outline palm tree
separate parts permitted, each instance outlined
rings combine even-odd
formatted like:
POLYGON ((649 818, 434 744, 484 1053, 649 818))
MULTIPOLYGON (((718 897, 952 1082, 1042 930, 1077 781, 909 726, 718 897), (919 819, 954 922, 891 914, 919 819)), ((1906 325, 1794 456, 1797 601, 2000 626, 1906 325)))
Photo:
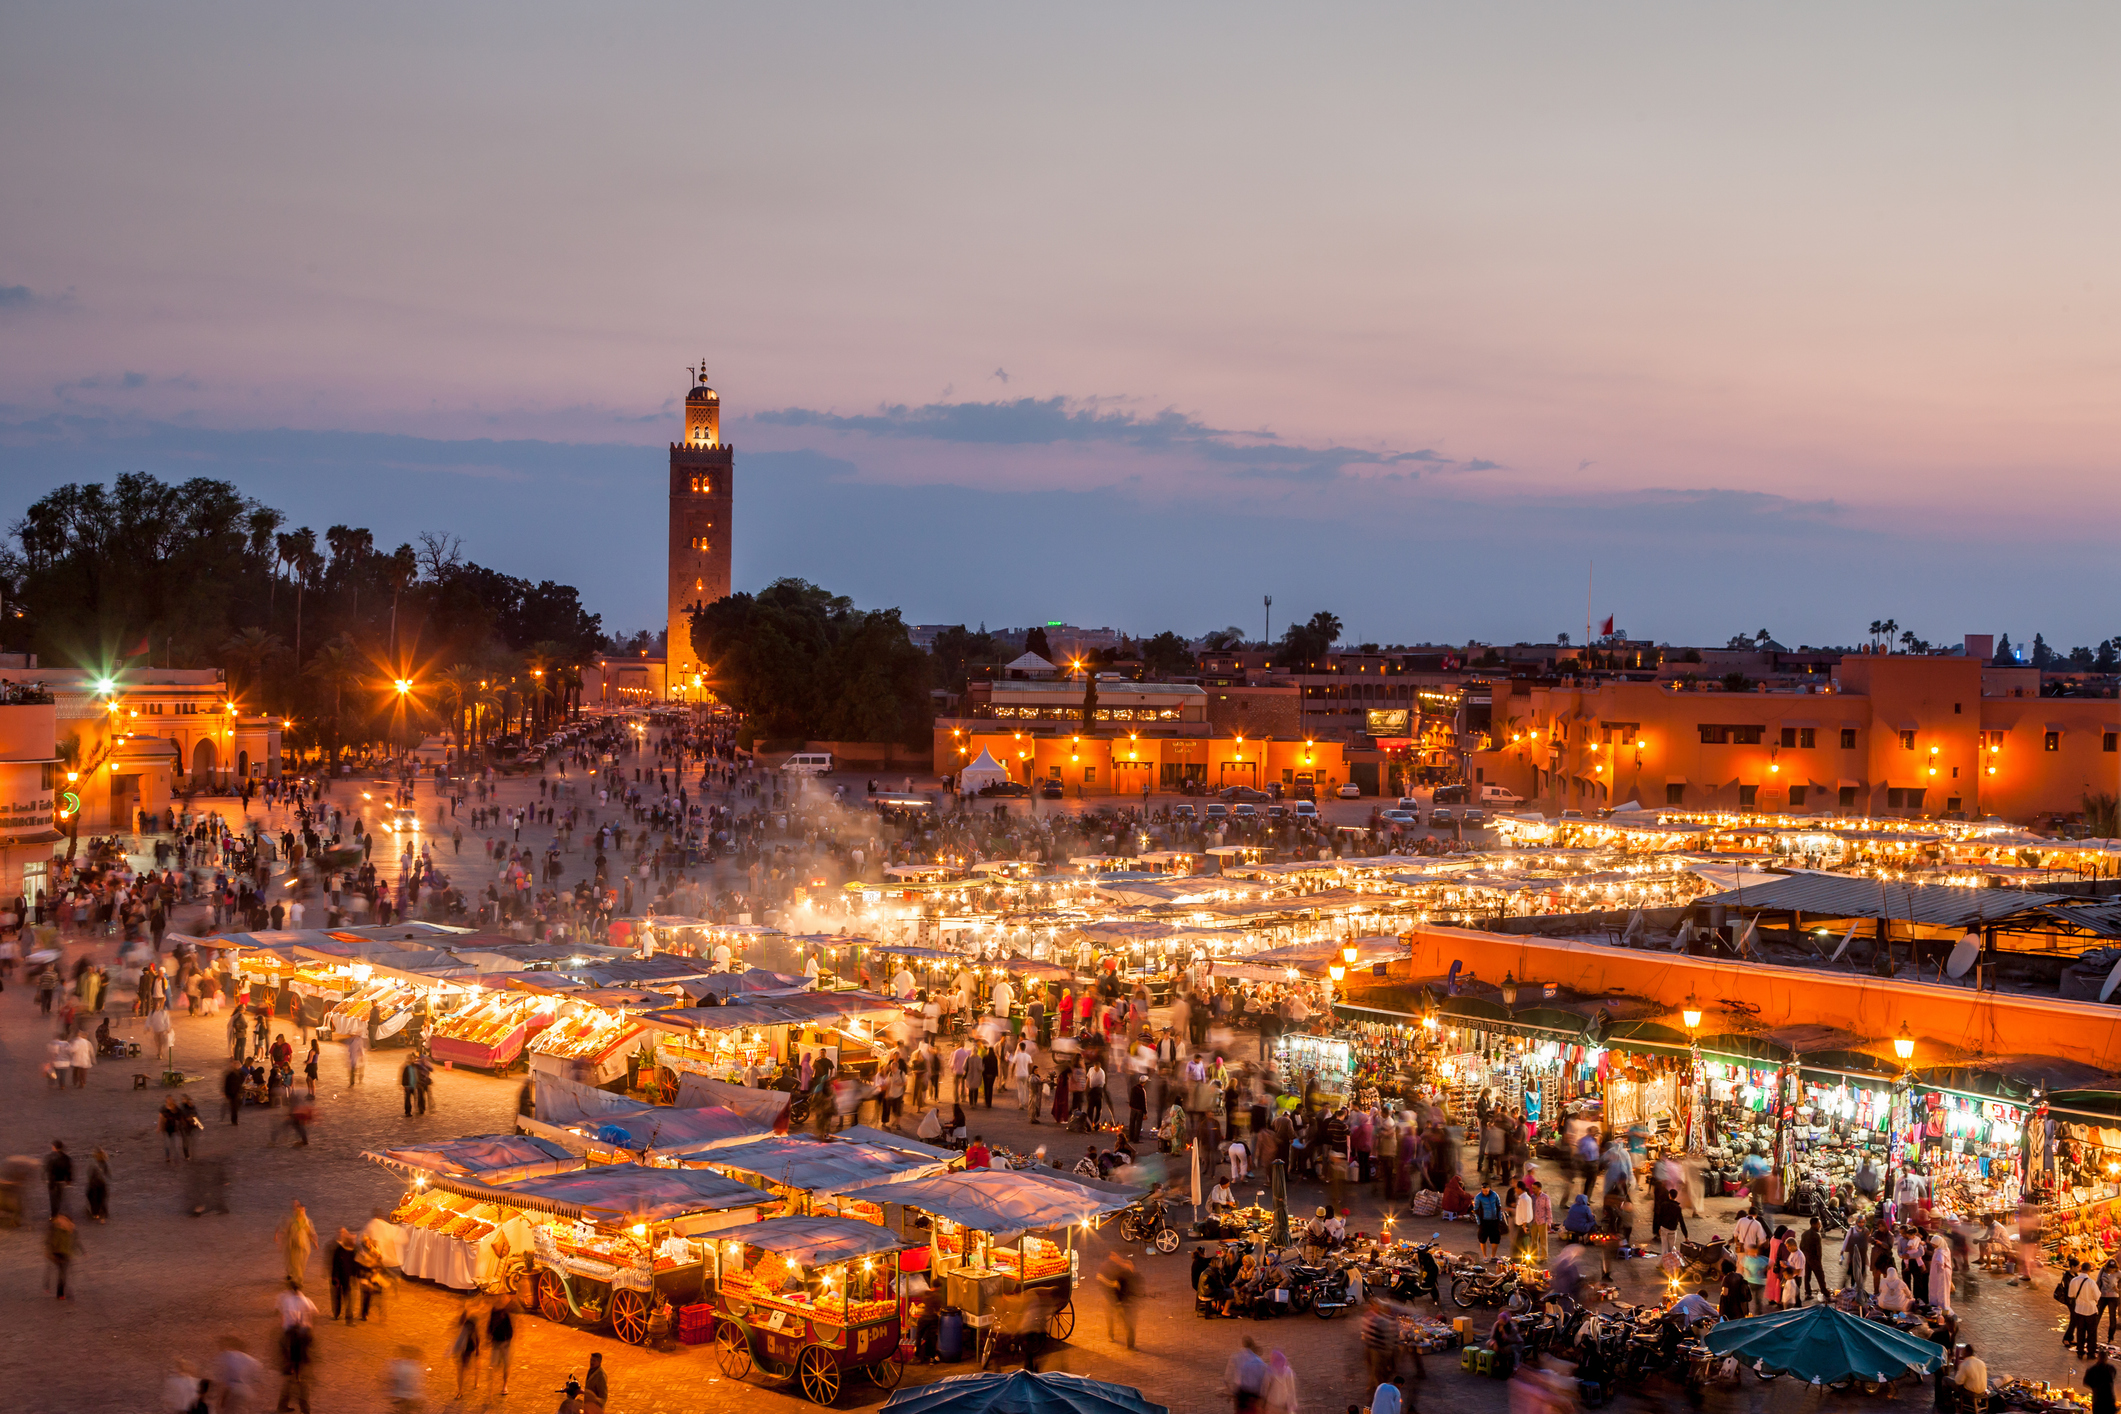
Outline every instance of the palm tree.
POLYGON ((449 704, 460 767, 466 757, 466 713, 474 708, 479 688, 477 671, 467 664, 458 663, 438 673, 433 678, 434 688, 440 700, 449 704))
POLYGON ((320 647, 302 671, 332 695, 332 709, 330 718, 331 738, 331 775, 335 776, 342 746, 344 692, 347 687, 358 683, 362 675, 362 667, 356 647, 350 638, 344 634, 320 647))
MULTIPOLYGON (((260 686, 265 665, 285 652, 285 645, 278 635, 260 627, 253 626, 243 630, 222 645, 222 653, 234 664, 239 664, 247 668, 241 683, 246 688, 260 686)), ((239 696, 232 686, 231 697, 239 696)), ((262 700, 257 706, 262 710, 262 700)))
POLYGON ((392 663, 397 663, 397 617, 400 598, 418 573, 418 556, 409 544, 401 544, 385 561, 385 576, 392 590, 392 601, 389 632, 389 656, 392 663))
POLYGON ((533 644, 525 657, 525 664, 531 670, 533 703, 533 735, 548 715, 551 697, 559 688, 561 671, 568 653, 566 645, 550 640, 542 640, 533 644))

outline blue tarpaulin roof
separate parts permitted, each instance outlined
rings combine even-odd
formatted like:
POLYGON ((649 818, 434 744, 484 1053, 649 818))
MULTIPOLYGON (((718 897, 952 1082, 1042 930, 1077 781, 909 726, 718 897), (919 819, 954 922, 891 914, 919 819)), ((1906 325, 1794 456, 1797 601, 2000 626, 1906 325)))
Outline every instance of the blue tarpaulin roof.
POLYGON ((882 1407, 891 1414, 1169 1414, 1168 1407, 1149 1402, 1137 1389, 1063 1372, 1035 1372, 1020 1370, 1008 1373, 990 1372, 954 1376, 931 1384, 897 1391, 882 1407))

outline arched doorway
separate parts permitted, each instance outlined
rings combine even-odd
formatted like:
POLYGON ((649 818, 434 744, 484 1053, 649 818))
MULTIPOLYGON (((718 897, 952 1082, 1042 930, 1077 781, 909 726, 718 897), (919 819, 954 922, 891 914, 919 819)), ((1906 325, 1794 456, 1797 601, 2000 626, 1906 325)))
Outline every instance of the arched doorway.
POLYGON ((201 737, 195 744, 192 756, 191 775, 194 790, 212 784, 212 777, 217 765, 216 743, 209 737, 201 737))
POLYGON ((235 772, 239 781, 249 779, 250 767, 247 750, 237 752, 235 772))

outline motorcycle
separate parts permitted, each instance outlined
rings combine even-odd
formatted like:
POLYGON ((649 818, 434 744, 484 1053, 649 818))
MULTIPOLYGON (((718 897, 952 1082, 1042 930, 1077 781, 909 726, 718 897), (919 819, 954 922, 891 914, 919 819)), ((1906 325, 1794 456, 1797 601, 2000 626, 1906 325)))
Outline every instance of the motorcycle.
POLYGON ((1120 1225, 1120 1233, 1123 1240, 1153 1245, 1157 1251, 1166 1254, 1176 1251, 1181 1242, 1181 1234, 1165 1220, 1162 1203, 1144 1203, 1122 1214, 1120 1225))
POLYGON ((1443 1277, 1435 1255, 1437 1244, 1433 1241, 1426 1243, 1404 1243, 1390 1255, 1397 1259, 1382 1269, 1376 1282, 1393 1299, 1404 1301, 1426 1298, 1441 1304, 1443 1297, 1443 1277))
POLYGON ((1493 1269, 1474 1264, 1470 1269, 1461 1266, 1453 1275, 1451 1300, 1463 1310, 1477 1306, 1508 1306, 1513 1310, 1521 1310, 1545 1288, 1546 1273, 1509 1264, 1493 1269))
POLYGON ((1298 1267, 1292 1272, 1289 1283, 1289 1307, 1292 1314, 1312 1313, 1322 1320, 1331 1320, 1350 1307, 1348 1276, 1345 1268, 1298 1267))

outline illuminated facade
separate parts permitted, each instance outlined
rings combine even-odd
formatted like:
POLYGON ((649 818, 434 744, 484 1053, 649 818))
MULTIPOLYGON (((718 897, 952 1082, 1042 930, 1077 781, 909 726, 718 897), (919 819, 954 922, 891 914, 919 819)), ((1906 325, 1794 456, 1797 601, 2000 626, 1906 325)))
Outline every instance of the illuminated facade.
POLYGON ((1637 803, 1646 808, 1832 815, 2030 819, 2081 810, 2086 795, 2121 793, 2121 703, 2113 699, 2042 698, 2037 670, 1996 667, 1975 656, 1895 655, 1844 655, 1829 681, 1809 690, 1726 692, 1676 689, 1673 683, 1601 681, 1591 685, 1495 683, 1491 748, 1469 757, 1474 780, 1505 787, 1550 812, 1637 803))
POLYGON ((686 398, 684 440, 670 445, 669 469, 667 671, 671 695, 681 695, 704 670, 706 655, 692 641, 691 610, 729 595, 731 587, 731 540, 733 509, 733 449, 721 441, 719 395, 707 384, 704 363, 692 370, 694 383, 686 398))

